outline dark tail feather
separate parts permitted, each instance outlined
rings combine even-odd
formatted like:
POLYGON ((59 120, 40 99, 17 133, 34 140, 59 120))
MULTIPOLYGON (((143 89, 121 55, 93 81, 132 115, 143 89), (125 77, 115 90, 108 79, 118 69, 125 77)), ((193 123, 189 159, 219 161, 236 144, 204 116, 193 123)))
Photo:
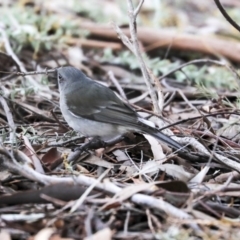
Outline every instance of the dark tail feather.
POLYGON ((150 126, 144 126, 143 128, 142 126, 142 131, 148 134, 165 143, 176 150, 183 149, 183 146, 174 140, 157 130, 157 129, 149 127, 150 126))

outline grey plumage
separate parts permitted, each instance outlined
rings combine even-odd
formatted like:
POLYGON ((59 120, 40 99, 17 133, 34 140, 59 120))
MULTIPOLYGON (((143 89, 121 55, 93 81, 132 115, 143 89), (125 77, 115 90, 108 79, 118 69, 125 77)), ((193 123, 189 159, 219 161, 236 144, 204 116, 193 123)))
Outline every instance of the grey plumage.
POLYGON ((67 122, 73 129, 82 133, 83 135, 92 137, 94 136, 98 136, 105 140, 110 139, 123 134, 129 131, 142 132, 151 135, 159 140, 164 142, 175 149, 179 149, 183 147, 171 138, 165 135, 156 129, 145 124, 142 119, 137 113, 137 112, 119 98, 116 95, 112 90, 90 79, 78 69, 68 66, 70 67, 62 67, 57 69, 58 80, 60 93, 60 106, 63 116, 67 122))

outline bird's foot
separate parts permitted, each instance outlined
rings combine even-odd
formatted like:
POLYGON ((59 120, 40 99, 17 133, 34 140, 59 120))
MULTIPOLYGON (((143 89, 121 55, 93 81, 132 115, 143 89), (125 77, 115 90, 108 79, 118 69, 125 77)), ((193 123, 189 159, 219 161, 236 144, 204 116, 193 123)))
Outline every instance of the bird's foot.
POLYGON ((82 152, 84 151, 88 153, 89 148, 90 149, 94 149, 105 148, 108 146, 111 146, 123 140, 124 138, 124 136, 117 136, 117 137, 112 139, 108 141, 104 141, 99 137, 95 137, 93 138, 88 142, 79 147, 73 149, 73 151, 78 151, 82 152))
POLYGON ((73 149, 73 151, 78 151, 82 152, 84 151, 88 153, 89 148, 90 149, 94 149, 105 148, 107 145, 108 144, 104 141, 100 139, 102 138, 98 137, 95 137, 93 138, 88 142, 79 147, 73 149))

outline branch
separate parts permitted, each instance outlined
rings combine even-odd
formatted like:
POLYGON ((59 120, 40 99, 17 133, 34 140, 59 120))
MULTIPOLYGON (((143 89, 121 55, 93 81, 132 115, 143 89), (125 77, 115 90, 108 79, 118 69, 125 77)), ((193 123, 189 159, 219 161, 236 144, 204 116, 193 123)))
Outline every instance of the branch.
MULTIPOLYGON (((137 30, 136 19, 144 1, 145 0, 141 0, 135 10, 133 4, 131 0, 127 0, 129 11, 129 26, 130 30, 131 40, 127 37, 117 25, 113 24, 113 26, 115 30, 119 37, 122 41, 133 53, 135 55, 139 62, 141 71, 146 84, 150 95, 152 100, 154 111, 155 113, 159 114, 161 113, 162 105, 161 103, 161 107, 159 107, 159 106, 156 94, 152 85, 153 80, 145 64, 141 53, 137 36, 137 30)), ((162 91, 160 89, 159 94, 160 102, 164 102, 160 99, 163 99, 162 91)))
POLYGON ((240 32, 240 27, 228 14, 223 7, 219 1, 220 0, 214 0, 216 5, 222 14, 229 23, 236 29, 240 32))
MULTIPOLYGON (((151 77, 143 59, 140 49, 137 34, 137 28, 136 19, 142 5, 144 1, 142 0, 141 1, 138 6, 136 10, 134 10, 132 0, 127 0, 128 4, 129 12, 129 24, 131 39, 135 54, 140 64, 140 67, 146 84, 153 103, 154 111, 155 112, 159 114, 161 113, 161 112, 154 89, 151 82, 155 82, 151 79, 151 77)), ((162 96, 158 96, 163 99, 163 95, 162 96)))

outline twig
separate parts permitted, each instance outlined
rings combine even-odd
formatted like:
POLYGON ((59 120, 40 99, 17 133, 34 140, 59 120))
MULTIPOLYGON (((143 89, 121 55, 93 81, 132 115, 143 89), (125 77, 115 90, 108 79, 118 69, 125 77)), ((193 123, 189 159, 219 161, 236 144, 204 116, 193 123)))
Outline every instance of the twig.
POLYGON ((42 86, 35 81, 31 76, 27 76, 29 75, 42 74, 46 74, 56 71, 54 70, 48 70, 36 72, 27 72, 25 67, 24 67, 23 63, 22 63, 14 52, 10 44, 9 40, 5 31, 3 27, 2 29, 0 26, 0 32, 2 36, 4 43, 4 44, 6 51, 12 58, 16 63, 18 65, 21 72, 15 72, 16 75, 22 76, 26 76, 28 80, 31 84, 33 86, 39 89, 42 89, 42 86))
POLYGON ((157 234, 156 233, 156 231, 155 231, 153 226, 151 217, 152 217, 149 209, 147 207, 146 212, 148 225, 153 235, 157 234))
POLYGON ((156 95, 153 87, 151 83, 152 81, 151 77, 143 59, 142 55, 140 51, 138 39, 137 34, 137 28, 136 19, 144 0, 141 0, 135 11, 134 8, 132 0, 127 0, 128 4, 129 12, 129 25, 131 37, 132 44, 133 46, 134 52, 139 61, 141 70, 150 95, 153 102, 154 112, 159 113, 161 113, 158 103, 156 95))
POLYGON ((42 74, 48 75, 49 73, 53 73, 57 70, 53 69, 49 69, 49 70, 46 69, 42 71, 33 71, 29 72, 25 71, 19 72, 15 72, 16 75, 21 76, 33 75, 42 74))
POLYGON ((195 111, 199 112, 200 114, 200 112, 187 98, 182 91, 182 90, 179 89, 175 92, 179 92, 178 93, 182 98, 189 106, 189 107, 195 111))
POLYGON ((124 231, 123 229, 124 233, 125 234, 127 235, 128 231, 128 229, 129 221, 131 213, 130 211, 127 211, 126 220, 125 218, 124 225, 124 231))
MULTIPOLYGON (((20 72, 22 71, 15 72, 1 71, 0 72, 3 73, 10 73, 12 74, 11 77, 16 75, 19 76, 35 75, 41 74, 46 75, 50 74, 48 73, 53 73, 57 70, 55 69, 46 69, 43 71, 29 71, 31 72, 24 71, 20 72)), ((4 81, 8 79, 8 78, 7 79, 3 79, 4 81)), ((10 76, 6 76, 8 77, 9 77, 10 76)))
POLYGON ((134 104, 141 101, 141 100, 146 99, 149 93, 147 91, 145 92, 141 95, 131 99, 128 101, 132 104, 134 104))
POLYGON ((33 170, 30 166, 32 162, 23 152, 17 150, 13 150, 11 154, 4 148, 0 148, 0 160, 1 158, 0 164, 2 167, 7 169, 12 172, 17 173, 28 178, 29 179, 36 181, 45 185, 49 185, 50 182, 49 177, 33 170))
MULTIPOLYGON (((153 82, 151 78, 150 74, 146 66, 141 53, 140 50, 137 35, 136 19, 139 12, 144 1, 145 0, 141 0, 139 4, 135 10, 134 9, 133 4, 131 0, 127 0, 129 11, 129 26, 130 30, 131 40, 125 35, 119 27, 114 24, 113 27, 114 25, 115 30, 122 41, 135 55, 137 58, 139 62, 142 73, 143 76, 148 89, 148 91, 151 97, 155 113, 159 114, 161 113, 156 94, 153 87, 151 82, 153 82)), ((159 96, 162 97, 163 99, 163 96, 159 96)))
POLYGON ((108 75, 110 79, 113 83, 117 89, 119 93, 123 99, 127 100, 127 98, 124 91, 123 90, 121 86, 115 77, 112 71, 110 71, 109 70, 108 75))
MULTIPOLYGON (((126 149, 125 152, 125 153, 127 156, 132 165, 136 168, 137 172, 141 172, 141 170, 136 164, 130 156, 127 151, 126 149)), ((146 173, 142 173, 143 177, 144 176, 150 183, 151 181, 150 177, 145 174, 146 173)))
POLYGON ((81 205, 89 194, 96 186, 97 184, 101 182, 104 177, 109 173, 110 169, 110 168, 108 169, 102 173, 96 181, 89 186, 81 197, 77 200, 76 201, 74 205, 72 207, 70 211, 72 213, 76 211, 81 205))
MULTIPOLYGON (((139 3, 139 4, 135 10, 134 13, 135 18, 134 20, 136 23, 136 18, 139 13, 142 6, 144 2, 144 0, 141 0, 139 3)), ((131 8, 133 8, 133 6, 132 1, 130 1, 128 2, 132 5, 131 8)))
POLYGON ((26 136, 22 136, 23 140, 24 140, 25 146, 28 150, 29 152, 30 150, 32 162, 36 171, 43 174, 45 173, 39 158, 38 157, 29 140, 26 136))
POLYGON ((13 118, 12 114, 9 108, 5 99, 3 98, 5 97, 0 96, 0 101, 6 115, 7 120, 10 128, 11 129, 9 139, 10 137, 10 141, 13 145, 13 143, 16 143, 16 128, 13 118))
POLYGON ((232 176, 234 180, 239 180, 240 176, 240 174, 239 173, 235 171, 233 171, 226 173, 222 173, 222 174, 209 181, 211 183, 221 183, 225 181, 230 177, 228 176, 232 176))
POLYGON ((177 71, 178 71, 187 66, 190 65, 198 63, 211 63, 222 66, 225 66, 226 64, 222 62, 214 60, 208 59, 196 59, 198 60, 193 60, 183 64, 170 71, 163 75, 158 79, 160 81, 171 74, 172 74, 177 71))
POLYGON ((56 115, 53 109, 50 111, 53 117, 61 128, 64 130, 66 130, 66 131, 70 129, 68 128, 65 126, 64 127, 64 123, 63 125, 56 116, 56 115))
POLYGON ((61 142, 59 142, 59 143, 55 141, 56 142, 51 142, 46 144, 46 147, 65 147, 70 144, 73 143, 77 142, 78 140, 82 140, 82 141, 86 138, 82 136, 78 137, 80 136, 73 138, 72 138, 68 140, 61 142))
POLYGON ((168 92, 165 96, 165 100, 168 96, 169 94, 170 96, 170 97, 166 100, 168 101, 165 101, 164 105, 164 109, 170 104, 175 97, 177 92, 175 89, 171 94, 171 96, 170 94, 170 92, 168 92))
POLYGON ((115 23, 112 23, 112 27, 113 26, 115 30, 118 35, 118 36, 127 47, 135 54, 134 50, 132 46, 132 44, 129 39, 122 31, 115 23))
POLYGON ((240 27, 228 14, 223 7, 219 1, 220 0, 214 0, 215 3, 218 8, 227 21, 236 29, 240 32, 240 27))

